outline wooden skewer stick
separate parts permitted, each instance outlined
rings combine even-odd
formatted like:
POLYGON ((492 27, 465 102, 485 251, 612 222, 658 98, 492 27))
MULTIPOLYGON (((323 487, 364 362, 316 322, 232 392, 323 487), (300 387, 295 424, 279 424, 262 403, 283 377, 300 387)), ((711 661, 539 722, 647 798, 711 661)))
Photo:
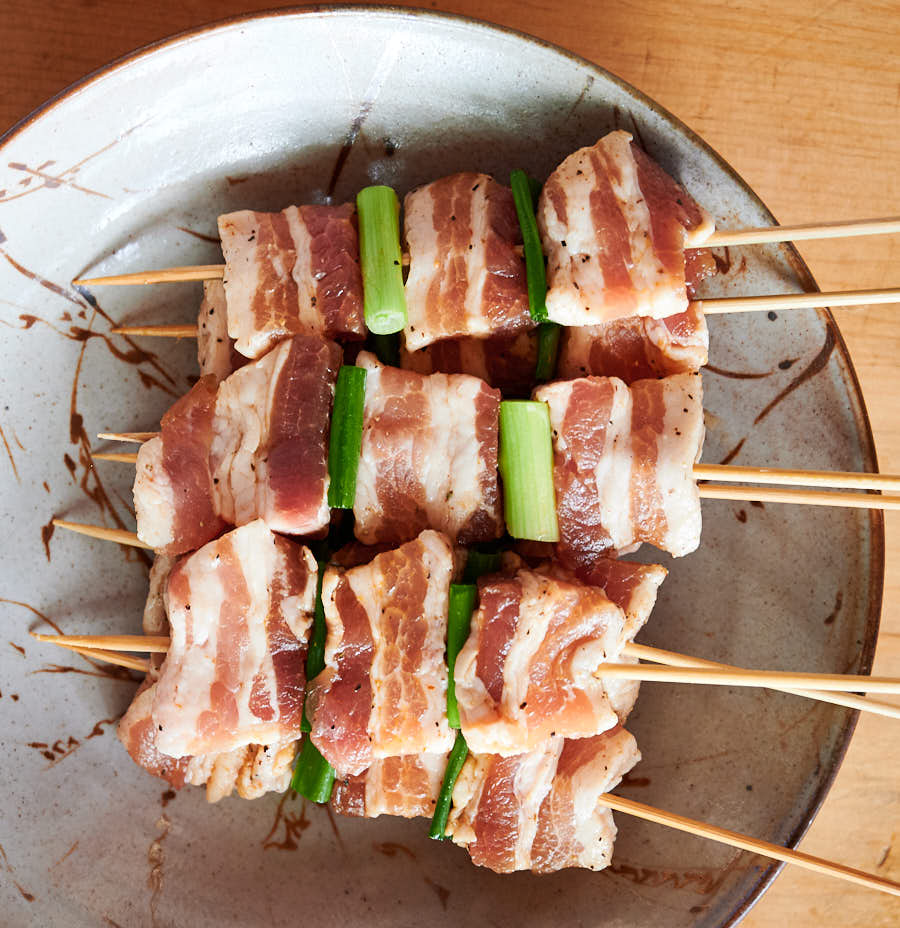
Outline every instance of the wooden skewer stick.
MULTIPOLYGON (((730 465, 696 464, 693 471, 696 480, 718 479, 733 482, 759 483, 786 486, 816 486, 833 489, 868 489, 900 492, 900 475, 860 472, 810 471, 730 465)), ((715 499, 734 499, 750 501, 758 498, 747 494, 756 492, 755 488, 733 487, 719 487, 712 483, 699 486, 700 497, 715 499)), ((92 459, 131 464, 136 463, 137 457, 136 453, 92 452, 92 459)), ((861 497, 865 505, 845 501, 849 494, 843 494, 834 502, 828 501, 822 505, 845 505, 860 508, 881 508, 870 501, 880 499, 867 494, 861 497)), ((770 495, 759 501, 786 502, 793 501, 783 498, 784 494, 770 495)), ((893 508, 890 497, 880 497, 889 501, 883 508, 893 508)), ((159 433, 144 433, 150 437, 154 437, 159 433)), ((851 500, 858 500, 860 495, 852 495, 851 500)))
POLYGON ((150 665, 148 660, 108 651, 69 646, 68 649, 90 659, 100 661, 145 673, 149 671, 150 665))
POLYGON ((892 303, 900 302, 900 289, 896 288, 883 289, 767 295, 759 296, 733 297, 698 300, 694 304, 702 310, 705 315, 738 313, 743 312, 805 309, 823 307, 835 307, 892 303))
POLYGON ((150 325, 115 327, 110 330, 112 334, 157 337, 169 337, 178 339, 185 338, 196 338, 198 334, 198 327, 194 324, 188 324, 182 325, 174 324, 172 325, 150 325))
MULTIPOLYGON (((739 297, 712 298, 696 301, 692 304, 700 308, 706 315, 739 313, 755 311, 783 311, 823 307, 842 307, 900 302, 900 288, 785 294, 739 297)), ((118 326, 110 330, 115 334, 135 336, 186 337, 196 337, 198 327, 187 324, 175 325, 118 326)), ((129 280, 116 281, 123 283, 134 282, 129 280)), ((112 278, 100 282, 112 282, 112 278)), ((142 275, 125 275, 129 277, 142 275)))
POLYGON ((52 524, 57 527, 65 529, 101 540, 111 541, 129 546, 152 550, 151 546, 139 540, 136 533, 120 529, 116 529, 74 522, 58 519, 53 519, 52 524))
MULTIPOLYGON (((772 227, 729 231, 717 229, 699 248, 782 242, 895 233, 900 231, 900 217, 888 217, 879 219, 772 227)), ((185 266, 165 269, 144 271, 127 274, 73 280, 73 284, 85 286, 98 285, 136 285, 166 282, 180 282, 224 278, 225 264, 211 265, 185 266)), ((409 254, 403 253, 402 259, 404 266, 410 263, 409 254)), ((522 254, 522 246, 516 246, 517 252, 522 254)))
POLYGON ((220 279, 224 278, 225 264, 175 267, 157 270, 142 271, 126 274, 84 279, 76 279, 71 282, 75 285, 85 286, 98 285, 137 285, 164 282, 181 282, 220 279))
POLYGON ((700 464, 694 464, 693 473, 696 480, 721 480, 729 482, 768 484, 784 486, 796 486, 850 489, 870 489, 900 492, 900 474, 886 474, 862 472, 816 471, 735 465, 700 464))
POLYGON ((837 507, 888 510, 900 510, 900 495, 876 495, 859 492, 839 492, 832 490, 795 489, 778 487, 762 488, 742 486, 711 484, 698 485, 700 498, 754 502, 786 503, 837 507))
POLYGON ((659 666, 638 664, 602 664, 595 674, 604 679, 624 679, 637 681, 776 688, 787 687, 842 692, 867 692, 899 695, 900 691, 900 678, 871 677, 867 675, 804 673, 785 671, 761 671, 738 668, 719 669, 659 666))
POLYGON ((100 453, 92 453, 90 457, 94 460, 101 460, 129 464, 135 464, 137 460, 137 453, 128 453, 102 452, 100 453))
POLYGON ((771 227, 730 231, 717 230, 704 242, 703 247, 733 246, 793 241, 797 241, 896 233, 900 231, 900 216, 877 219, 842 221, 827 223, 771 227))
MULTIPOLYGON (((125 635, 101 636, 91 635, 77 636, 51 635, 32 632, 32 636, 37 640, 68 648, 87 647, 99 654, 109 651, 130 651, 146 653, 165 653, 170 645, 170 638, 165 636, 125 635)), ((630 642, 622 648, 622 655, 678 667, 704 667, 732 671, 742 669, 729 665, 714 662, 630 642)), ((846 695, 800 688, 790 689, 779 687, 783 691, 810 698, 900 719, 900 706, 880 702, 851 694, 846 695)))
POLYGON ((101 651, 129 651, 145 653, 165 653, 170 645, 170 638, 166 636, 120 635, 101 636, 93 635, 54 635, 31 632, 32 637, 38 641, 51 643, 70 648, 78 647, 101 651))
POLYGON ((121 432, 119 433, 107 432, 97 434, 98 439, 114 441, 141 443, 148 441, 156 436, 159 432, 121 432))
POLYGON ((900 884, 863 871, 754 838, 735 832, 652 807, 626 798, 607 793, 599 796, 599 801, 615 811, 631 815, 720 843, 851 882, 865 887, 900 896, 900 884))
MULTIPOLYGON (((819 690, 778 686, 771 689, 795 695, 893 718, 900 718, 900 706, 853 694, 836 693, 819 690)), ((670 666, 735 670, 740 669, 735 666, 689 656, 631 642, 625 645, 622 651, 622 655, 670 666)))

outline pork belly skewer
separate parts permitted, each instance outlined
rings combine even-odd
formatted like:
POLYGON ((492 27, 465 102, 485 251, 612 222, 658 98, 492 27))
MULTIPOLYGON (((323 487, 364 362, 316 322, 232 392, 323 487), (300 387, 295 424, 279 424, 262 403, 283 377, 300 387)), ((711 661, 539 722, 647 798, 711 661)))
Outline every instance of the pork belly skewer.
MULTIPOLYGON (((117 636, 68 636, 48 635, 32 632, 32 637, 39 641, 54 644, 91 658, 145 672, 149 669, 147 660, 132 657, 120 652, 135 652, 166 653, 170 639, 164 636, 121 635, 117 636)), ((819 690, 770 682, 765 688, 813 699, 893 718, 900 718, 900 706, 839 691, 819 690)), ((621 657, 674 667, 701 669, 705 668, 731 672, 741 672, 744 668, 705 660, 628 641, 622 648, 621 657)))

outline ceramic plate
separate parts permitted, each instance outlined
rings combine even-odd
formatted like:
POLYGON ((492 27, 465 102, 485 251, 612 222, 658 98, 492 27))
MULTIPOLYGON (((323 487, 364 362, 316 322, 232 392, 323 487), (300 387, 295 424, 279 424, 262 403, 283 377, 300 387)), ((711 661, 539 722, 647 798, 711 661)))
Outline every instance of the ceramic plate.
MULTIPOLYGON (((139 631, 147 567, 134 552, 46 528, 52 516, 132 527, 129 468, 89 460, 99 430, 149 429, 197 371, 191 343, 132 342, 107 334, 113 322, 189 322, 199 302, 199 284, 77 292, 68 282, 79 274, 220 261, 214 217, 225 211, 352 197, 362 184, 385 181, 400 191, 458 169, 488 171, 504 180, 515 166, 543 178, 564 156, 616 126, 627 129, 727 227, 766 225, 772 218, 755 194, 702 141, 651 101, 600 68, 525 36, 453 17, 399 10, 343 8, 267 14, 201 30, 139 52, 71 89, 7 135, 0 146, 0 514, 4 536, 0 573, 3 815, 0 897, 5 925, 281 925, 312 917, 317 925, 718 925, 740 917, 775 874, 767 861, 620 816, 614 863, 607 871, 500 876, 472 867, 464 850, 427 840, 425 820, 338 821, 292 797, 206 804, 201 789, 173 794, 130 762, 113 732, 135 684, 34 642, 26 634, 46 617, 70 634, 139 631)), ((674 562, 642 641, 708 658, 756 667, 851 672, 869 671, 880 605, 883 559, 882 519, 865 511, 705 502, 703 543, 695 554, 674 562)), ((630 724, 645 757, 620 791, 631 797, 779 843, 795 844, 827 791, 854 725, 849 711, 770 692, 646 684, 630 724)), ((835 324, 825 312, 716 317, 711 323, 711 363, 704 376, 708 432, 703 460, 842 470, 874 470, 874 450, 858 386, 835 324)), ((797 291, 815 286, 795 253, 785 246, 724 251, 710 294, 797 291)))

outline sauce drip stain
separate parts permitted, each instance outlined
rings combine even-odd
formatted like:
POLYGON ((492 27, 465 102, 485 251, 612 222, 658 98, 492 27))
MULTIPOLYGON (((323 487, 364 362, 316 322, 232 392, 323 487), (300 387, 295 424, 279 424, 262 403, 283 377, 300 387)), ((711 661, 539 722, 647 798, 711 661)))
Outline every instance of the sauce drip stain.
POLYGON ((447 910, 450 893, 450 890, 425 876, 423 881, 434 890, 438 897, 444 910, 447 910))
POLYGON ((827 364, 836 345, 836 338, 832 327, 829 323, 826 327, 826 337, 823 346, 806 368, 799 374, 764 407, 754 420, 754 424, 758 424, 774 409, 795 390, 822 370, 827 364))
POLYGON ((824 625, 830 625, 834 623, 842 607, 843 601, 843 590, 838 590, 836 594, 833 610, 824 621, 824 625))
POLYGON ((409 848, 402 844, 394 842, 373 842, 373 847, 378 853, 391 858, 396 857, 399 853, 403 853, 411 859, 415 860, 416 856, 409 848))
POLYGON ((11 449, 4 432, 2 426, 0 426, 0 440, 3 444, 17 482, 20 482, 19 474, 17 468, 11 449))
POLYGON ((719 463, 722 465, 727 465, 739 454, 746 440, 746 436, 740 440, 736 446, 723 457, 719 463))
POLYGON ((263 849, 296 850, 302 834, 311 823, 306 814, 306 800, 302 803, 299 813, 286 812, 284 808, 287 802, 296 800, 297 795, 290 790, 284 794, 279 802, 271 829, 262 842, 263 849), (276 833, 283 827, 284 831, 281 840, 276 840, 276 833))
POLYGON ((211 243, 220 244, 221 240, 218 236, 207 235, 196 231, 184 226, 176 226, 177 229, 198 239, 211 243))

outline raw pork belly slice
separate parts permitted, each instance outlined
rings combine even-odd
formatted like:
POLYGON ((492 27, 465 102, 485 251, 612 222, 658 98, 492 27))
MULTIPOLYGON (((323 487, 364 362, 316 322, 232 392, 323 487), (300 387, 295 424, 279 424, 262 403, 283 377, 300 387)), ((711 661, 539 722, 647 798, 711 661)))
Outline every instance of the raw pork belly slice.
POLYGON ((219 386, 215 412, 214 437, 209 453, 217 512, 231 524, 241 525, 261 517, 272 530, 294 535, 309 535, 327 527, 330 517, 327 495, 329 481, 327 465, 330 419, 335 383, 341 360, 341 349, 336 343, 311 336, 296 336, 276 347, 259 361, 241 368, 219 386))
POLYGON ((449 752, 454 739, 446 720, 447 667, 444 659, 449 587, 454 570, 454 555, 448 539, 435 531, 425 531, 415 540, 375 557, 370 563, 342 572, 331 566, 324 575, 322 592, 327 628, 324 671, 310 682, 307 710, 312 725, 311 740, 341 777, 363 773, 375 760, 404 755, 449 752))
POLYGON ((618 723, 598 670, 604 662, 615 661, 625 642, 625 617, 621 608, 611 602, 600 588, 522 568, 512 576, 494 575, 479 580, 479 605, 472 618, 470 634, 456 661, 454 677, 463 733, 470 748, 474 753, 512 755, 530 751, 553 735, 580 738, 597 735, 618 723))
POLYGON ((259 357, 280 340, 295 334, 316 335, 339 339, 364 339, 366 332, 363 313, 363 294, 355 209, 351 203, 338 206, 293 206, 277 213, 243 211, 220 216, 218 223, 226 265, 224 285, 228 304, 228 331, 240 353, 251 358, 259 357))
POLYGON ((544 248, 548 258, 548 290, 546 303, 550 319, 568 326, 592 325, 634 315, 662 318, 682 313, 688 308, 684 249, 701 245, 715 230, 710 216, 634 143, 629 132, 613 131, 591 147, 580 149, 564 160, 545 183, 538 206, 538 221, 544 248))
POLYGON ((562 380, 592 375, 618 377, 628 384, 638 380, 697 371, 707 363, 709 339, 707 325, 702 311, 692 303, 685 312, 659 320, 643 316, 625 318, 598 325, 566 327, 562 330, 557 374, 562 380))
POLYGON ((290 783, 297 742, 293 739, 267 746, 255 744, 239 747, 227 753, 174 758, 161 753, 157 745, 158 729, 150 715, 157 688, 155 684, 142 685, 118 726, 117 735, 134 761, 152 775, 164 778, 175 790, 187 785, 206 785, 206 800, 212 803, 228 796, 236 789, 241 798, 254 799, 268 792, 284 792, 290 783))
POLYGON ((537 336, 529 331, 510 335, 499 335, 486 338, 473 338, 445 339, 413 352, 401 349, 401 367, 421 373, 469 374, 480 378, 507 396, 527 396, 534 384, 537 355, 537 336))
POLYGON ((204 754, 223 754, 249 744, 270 744, 300 738, 305 682, 306 639, 314 609, 317 569, 310 550, 273 534, 260 519, 226 534, 178 562, 169 576, 166 599, 171 630, 171 643, 157 683, 152 709, 159 752, 175 758, 204 754))
POLYGON ((143 444, 137 455, 134 499, 139 539, 161 554, 180 554, 197 548, 222 532, 226 526, 215 505, 213 478, 209 466, 209 450, 213 437, 217 383, 212 375, 203 378, 162 417, 160 435, 143 444))
POLYGON ((214 376, 203 378, 163 417, 161 434, 143 445, 138 454, 134 494, 139 539, 163 554, 181 554, 196 549, 217 536, 229 525, 242 525, 261 517, 271 529, 293 535, 313 534, 329 524, 327 454, 334 386, 342 355, 338 344, 311 336, 297 336, 279 345, 259 361, 245 365, 217 386, 214 376))
POLYGON ((524 259, 514 249, 522 240, 511 190, 485 174, 463 173, 446 177, 409 192, 404 201, 404 230, 411 261, 406 286, 408 320, 404 341, 412 352, 440 339, 510 333, 533 327, 529 310, 524 259))
POLYGON ((617 831, 611 811, 598 801, 600 796, 612 790, 641 758, 634 737, 619 726, 595 737, 576 740, 554 738, 529 753, 508 757, 469 754, 455 787, 448 831, 455 843, 466 847, 474 864, 502 873, 524 870, 547 874, 570 866, 601 870, 609 864, 617 831))
POLYGON ((633 551, 644 541, 679 557, 698 548, 701 529, 700 500, 692 468, 701 455, 704 434, 701 379, 698 374, 678 374, 658 380, 640 380, 628 386, 618 378, 591 377, 553 383, 535 389, 534 398, 548 402, 554 443, 554 478, 560 534, 557 552, 568 565, 588 569, 599 556, 633 551))
POLYGON ((407 817, 432 816, 440 791, 447 762, 447 753, 392 757, 376 760, 364 773, 336 781, 330 803, 334 810, 345 815, 373 818, 383 814, 407 817))
POLYGON ((221 280, 207 280, 202 283, 204 293, 198 316, 198 358, 201 376, 212 375, 220 382, 246 363, 247 359, 235 350, 234 341, 229 337, 227 329, 227 315, 225 291, 221 280))
POLYGON ((426 527, 446 533, 455 542, 466 544, 498 538, 504 530, 497 472, 499 393, 477 378, 468 375, 422 374, 381 365, 370 353, 360 353, 356 363, 367 370, 362 444, 354 507, 356 537, 365 544, 398 543, 413 538, 426 527))

